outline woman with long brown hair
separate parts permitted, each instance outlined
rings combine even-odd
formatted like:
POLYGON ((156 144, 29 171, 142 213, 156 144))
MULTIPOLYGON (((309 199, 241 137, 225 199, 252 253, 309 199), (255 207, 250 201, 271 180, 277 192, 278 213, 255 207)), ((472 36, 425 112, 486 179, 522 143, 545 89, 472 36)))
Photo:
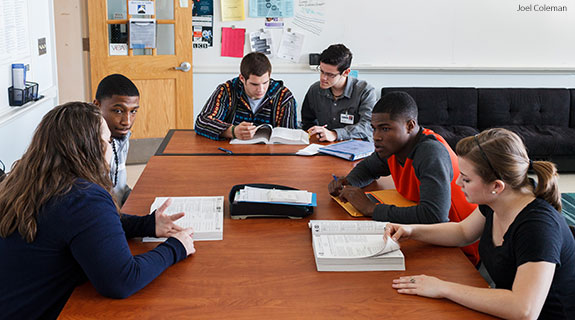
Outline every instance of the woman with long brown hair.
POLYGON ((30 145, 23 157, 16 163, 8 176, 0 185, 0 318, 15 319, 56 318, 76 286, 88 279, 101 294, 109 297, 124 298, 144 287, 168 267, 195 252, 190 229, 183 230, 172 222, 184 214, 169 216, 163 214, 169 202, 152 214, 143 217, 120 215, 110 193, 112 186, 109 176, 108 160, 111 156, 110 132, 98 108, 91 104, 72 102, 54 108, 45 115, 35 132, 30 145), (126 238, 136 236, 148 236, 169 237, 166 241, 147 253, 132 256, 126 238))
POLYGON ((521 139, 514 133, 505 129, 495 128, 461 140, 457 145, 460 173, 458 183, 469 202, 481 205, 462 222, 431 225, 388 225, 386 233, 396 240, 409 238, 445 246, 462 246, 479 240, 479 253, 481 260, 495 284, 496 289, 470 287, 424 275, 402 277, 393 281, 392 285, 399 293, 412 294, 435 298, 446 298, 470 308, 503 318, 540 319, 575 319, 575 241, 562 214, 555 164, 545 161, 531 161, 521 139), (536 187, 528 176, 528 168, 533 169, 537 177, 536 187))

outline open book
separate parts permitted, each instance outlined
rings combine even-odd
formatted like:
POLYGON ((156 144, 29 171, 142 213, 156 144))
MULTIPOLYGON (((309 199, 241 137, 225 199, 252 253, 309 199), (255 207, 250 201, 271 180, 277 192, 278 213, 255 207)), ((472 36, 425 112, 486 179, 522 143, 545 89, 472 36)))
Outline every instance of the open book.
MULTIPOLYGON (((194 231, 193 238, 195 241, 208 240, 223 240, 224 196, 215 196, 213 197, 171 197, 173 200, 172 204, 166 209, 165 214, 170 215, 181 212, 186 213, 183 217, 175 221, 176 224, 185 228, 192 227, 194 231)), ((149 211, 152 212, 156 209, 168 199, 168 197, 156 197, 149 211)), ((165 241, 165 238, 144 237, 143 242, 165 241)))
POLYGON ((300 129, 293 129, 281 127, 277 127, 273 128, 270 124, 263 124, 256 127, 257 128, 253 138, 249 140, 232 139, 229 144, 256 144, 260 143, 269 144, 287 144, 300 145, 309 144, 309 137, 308 133, 300 129))
MULTIPOLYGON (((377 191, 365 192, 366 196, 373 202, 377 204, 383 204, 394 205, 398 207, 408 207, 417 205, 417 203, 406 199, 394 189, 389 189, 387 190, 381 190, 377 191)), ((346 210, 351 216, 356 217, 360 217, 364 215, 356 209, 349 201, 345 203, 337 197, 332 196, 332 198, 346 210)))
POLYGON ((387 222, 369 221, 327 220, 312 220, 308 223, 312 233, 312 243, 316 265, 318 271, 372 271, 405 270, 404 256, 399 249, 399 244, 390 238, 385 241, 383 236, 387 222))

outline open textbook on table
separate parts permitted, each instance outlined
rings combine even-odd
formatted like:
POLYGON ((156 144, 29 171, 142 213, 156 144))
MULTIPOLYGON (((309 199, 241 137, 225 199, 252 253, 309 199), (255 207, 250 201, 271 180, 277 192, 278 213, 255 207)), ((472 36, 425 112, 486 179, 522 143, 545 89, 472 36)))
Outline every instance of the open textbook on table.
MULTIPOLYGON (((224 196, 214 196, 212 197, 171 197, 173 200, 172 204, 166 209, 165 214, 170 215, 181 212, 186 213, 183 217, 175 221, 176 224, 185 228, 192 227, 194 231, 193 238, 195 241, 208 240, 223 240, 224 196)), ((168 199, 168 197, 156 197, 149 211, 152 212, 156 209, 168 199)), ((143 242, 165 241, 165 238, 144 237, 143 242)))
POLYGON ((310 220, 309 224, 312 234, 312 244, 317 271, 374 271, 405 270, 404 256, 399 248, 399 244, 390 238, 385 241, 383 237, 385 230, 386 222, 373 221, 325 220, 310 220))
POLYGON ((287 144, 300 145, 309 144, 309 134, 301 129, 293 129, 282 127, 277 127, 273 128, 270 124, 263 124, 256 127, 256 132, 253 138, 249 140, 232 139, 229 144, 256 144, 260 143, 269 144, 287 144))

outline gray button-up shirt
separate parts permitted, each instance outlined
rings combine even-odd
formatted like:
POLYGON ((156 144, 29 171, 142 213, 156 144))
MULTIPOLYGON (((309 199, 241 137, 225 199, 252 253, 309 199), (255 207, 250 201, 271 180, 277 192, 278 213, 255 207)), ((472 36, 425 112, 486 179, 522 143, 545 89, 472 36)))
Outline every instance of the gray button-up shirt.
POLYGON ((348 77, 345 89, 341 97, 336 100, 330 89, 321 89, 319 81, 313 84, 309 89, 305 97, 302 107, 302 128, 306 130, 315 125, 327 125, 328 129, 336 132, 339 140, 357 139, 372 140, 373 131, 370 125, 372 110, 376 102, 376 95, 374 87, 370 85, 365 81, 352 77, 348 77), (346 124, 341 122, 341 114, 353 115, 353 124, 346 124))

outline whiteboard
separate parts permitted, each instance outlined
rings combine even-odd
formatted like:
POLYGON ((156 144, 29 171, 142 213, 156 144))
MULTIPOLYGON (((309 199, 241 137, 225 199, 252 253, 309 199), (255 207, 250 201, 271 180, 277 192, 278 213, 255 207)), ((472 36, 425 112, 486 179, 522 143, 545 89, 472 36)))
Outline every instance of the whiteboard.
POLYGON ((54 41, 53 8, 51 1, 39 0, 1 0, 0 5, 0 51, 0 124, 8 113, 12 114, 24 108, 9 106, 8 87, 12 86, 11 67, 12 63, 22 63, 29 66, 26 80, 38 83, 41 96, 48 90, 57 90, 56 58, 54 41), (41 55, 38 51, 38 41, 41 37, 46 39, 46 53, 41 55))
POLYGON ((39 0, 0 0, 0 60, 0 159, 9 171, 14 162, 24 154, 31 140, 36 127, 44 115, 57 104, 58 100, 57 66, 56 61, 53 1, 39 0), (8 88, 12 85, 11 68, 11 63, 23 63, 29 65, 30 69, 27 74, 27 80, 39 83, 39 94, 45 97, 35 102, 31 102, 21 107, 9 107, 8 88), (38 41, 41 37, 46 39, 46 54, 40 54, 38 48, 38 41))
MULTIPOLYGON (((300 69, 308 67, 308 53, 319 53, 332 43, 344 43, 354 53, 353 68, 366 69, 392 68, 479 69, 509 69, 528 70, 537 69, 562 70, 575 69, 575 44, 572 34, 575 29, 575 0, 554 0, 540 3, 514 0, 387 0, 383 1, 371 0, 294 0, 295 13, 300 3, 323 3, 325 23, 319 35, 305 30, 294 24, 294 18, 284 18, 285 27, 304 35, 305 39, 299 60, 296 64, 277 58, 271 58, 274 69, 300 69), (519 6, 545 5, 568 9, 564 11, 527 11, 518 11, 519 6)), ((240 58, 220 57, 221 27, 246 28, 246 34, 264 28, 264 18, 248 18, 248 0, 245 1, 246 21, 221 22, 220 1, 214 3, 214 46, 207 49, 194 49, 194 71, 205 72, 224 70, 237 70, 240 58)), ((274 44, 280 44, 282 30, 272 30, 274 44)), ((249 53, 249 44, 246 39, 244 53, 249 53)))

